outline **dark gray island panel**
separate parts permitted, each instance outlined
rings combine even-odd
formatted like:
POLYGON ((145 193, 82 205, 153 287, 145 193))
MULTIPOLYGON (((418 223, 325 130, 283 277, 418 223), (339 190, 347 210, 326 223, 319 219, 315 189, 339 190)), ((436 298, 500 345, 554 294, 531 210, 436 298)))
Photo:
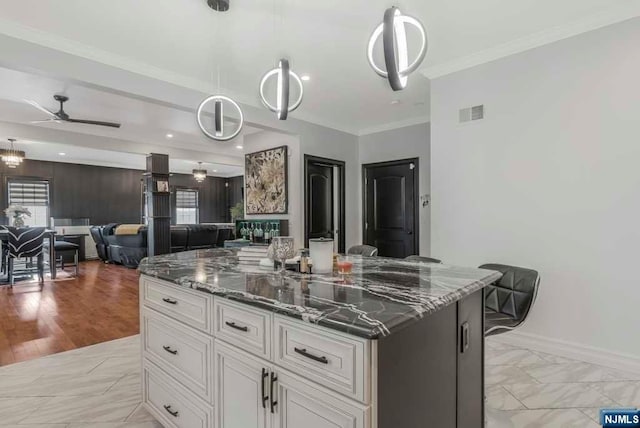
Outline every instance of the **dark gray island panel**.
POLYGON ((484 420, 483 369, 484 336, 483 331, 483 289, 449 306, 390 336, 378 340, 378 428, 423 428, 427 427, 448 428, 481 428, 484 420))

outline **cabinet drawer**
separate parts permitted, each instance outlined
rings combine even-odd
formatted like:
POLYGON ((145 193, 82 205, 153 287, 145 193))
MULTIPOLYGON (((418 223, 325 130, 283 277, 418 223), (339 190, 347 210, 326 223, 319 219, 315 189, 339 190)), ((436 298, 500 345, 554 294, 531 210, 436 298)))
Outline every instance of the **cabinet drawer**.
POLYGON ((164 314, 179 320, 188 325, 211 334, 211 316, 213 296, 202 292, 196 292, 185 289, 181 289, 176 286, 146 277, 142 276, 140 280, 141 288, 141 294, 144 304, 164 314))
POLYGON ((159 368, 146 359, 143 364, 143 401, 147 409, 164 427, 179 428, 209 428, 213 426, 213 407, 203 402, 192 393, 183 387, 177 382, 162 372, 159 368))
POLYGON ((294 322, 276 315, 274 324, 275 332, 275 351, 274 362, 279 365, 340 393, 364 403, 368 403, 370 399, 369 386, 369 378, 366 373, 370 358, 370 347, 367 341, 332 332, 317 326, 307 326, 301 323, 294 322))
POLYGON ((240 304, 227 300, 216 298, 214 301, 214 336, 238 347, 268 360, 271 359, 271 337, 272 315, 268 312, 258 309, 253 308, 245 304, 240 304))
POLYGON ((181 324, 149 308, 144 308, 142 314, 143 331, 145 332, 143 346, 144 356, 152 361, 177 380, 207 401, 213 404, 213 338, 181 324))

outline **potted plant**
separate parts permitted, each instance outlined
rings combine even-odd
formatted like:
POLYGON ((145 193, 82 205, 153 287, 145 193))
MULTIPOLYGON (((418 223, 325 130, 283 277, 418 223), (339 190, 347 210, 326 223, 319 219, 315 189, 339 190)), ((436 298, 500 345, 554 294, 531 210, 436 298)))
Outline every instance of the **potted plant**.
POLYGON ((12 218, 13 220, 12 222, 14 227, 24 227, 24 216, 31 217, 31 213, 28 208, 20 205, 12 204, 6 210, 5 208, 5 213, 8 218, 12 218))
POLYGON ((230 209, 231 221, 234 222, 237 220, 240 220, 244 218, 244 203, 242 202, 238 202, 237 204, 230 209))

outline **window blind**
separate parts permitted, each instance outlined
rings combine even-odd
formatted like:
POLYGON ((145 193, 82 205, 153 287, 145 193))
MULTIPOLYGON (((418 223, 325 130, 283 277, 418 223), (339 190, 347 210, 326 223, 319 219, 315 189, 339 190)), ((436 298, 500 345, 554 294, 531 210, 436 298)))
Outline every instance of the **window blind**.
POLYGON ((176 208, 198 208, 198 191, 194 190, 181 190, 179 188, 176 192, 176 208))
POLYGON ((30 180, 9 180, 8 187, 8 197, 10 205, 14 204, 30 206, 49 206, 49 185, 48 181, 30 180))

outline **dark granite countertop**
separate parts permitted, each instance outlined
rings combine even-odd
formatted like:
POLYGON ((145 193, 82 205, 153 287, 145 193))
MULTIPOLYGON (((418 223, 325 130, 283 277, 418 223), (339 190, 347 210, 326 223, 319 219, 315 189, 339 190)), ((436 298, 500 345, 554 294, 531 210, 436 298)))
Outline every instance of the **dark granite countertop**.
POLYGON ((307 275, 289 272, 283 275, 257 266, 239 265, 235 249, 212 249, 177 253, 146 258, 140 263, 139 270, 142 274, 169 281, 181 286, 198 290, 227 298, 368 339, 375 339, 385 336, 478 290, 500 278, 501 274, 496 271, 408 261, 379 257, 353 257, 354 265, 352 275, 322 274, 307 275))

